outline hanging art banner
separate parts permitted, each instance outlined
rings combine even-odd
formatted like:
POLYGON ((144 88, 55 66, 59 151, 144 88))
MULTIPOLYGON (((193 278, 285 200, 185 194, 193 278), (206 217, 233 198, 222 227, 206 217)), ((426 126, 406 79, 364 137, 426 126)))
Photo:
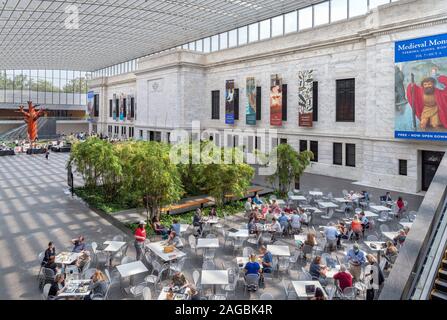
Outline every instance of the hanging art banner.
POLYGON ((447 34, 442 34, 410 40, 395 42, 395 138, 400 139, 447 141, 447 34))
POLYGON ((93 91, 89 91, 87 95, 87 112, 88 110, 89 121, 92 121, 94 117, 94 93, 93 91))
POLYGON ((257 119, 256 110, 256 87, 255 78, 251 77, 249 77, 246 81, 247 106, 246 109, 246 124, 249 125, 256 125, 256 117, 257 119))
POLYGON ((306 127, 310 128, 313 127, 313 70, 307 70, 305 71, 300 71, 298 74, 299 85, 298 88, 298 98, 299 104, 298 108, 299 118, 299 127, 306 127))
POLYGON ((127 116, 127 120, 131 120, 131 100, 132 96, 131 95, 127 95, 126 100, 126 105, 127 113, 126 111, 127 116))
POLYGON ((124 119, 124 95, 122 94, 120 95, 119 104, 119 118, 122 122, 124 119))
POLYGON ((282 126, 282 80, 277 74, 271 76, 271 80, 270 103, 270 110, 271 114, 270 119, 270 124, 273 126, 282 126))
POLYGON ((228 124, 234 124, 235 122, 234 98, 234 80, 227 80, 226 83, 226 112, 225 123, 228 124))
POLYGON ((112 103, 113 109, 113 120, 116 120, 117 118, 117 111, 116 113, 117 108, 116 104, 117 96, 116 94, 113 94, 113 99, 112 103))

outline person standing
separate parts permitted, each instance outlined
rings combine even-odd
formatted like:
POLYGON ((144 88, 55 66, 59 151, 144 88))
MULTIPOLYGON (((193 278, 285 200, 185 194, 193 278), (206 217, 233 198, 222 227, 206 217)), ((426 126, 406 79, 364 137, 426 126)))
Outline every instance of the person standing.
POLYGON ((355 242, 352 249, 348 251, 347 255, 347 259, 350 264, 350 270, 349 270, 351 274, 356 281, 359 281, 361 277, 362 269, 362 265, 364 265, 366 261, 365 256, 365 252, 361 251, 359 245, 355 242))
POLYGON ((136 251, 136 259, 139 260, 141 258, 145 240, 146 240, 146 232, 145 225, 146 227, 146 222, 142 220, 142 221, 139 222, 139 225, 135 232, 134 237, 135 237, 135 241, 134 243, 136 251))
POLYGON ((49 160, 49 153, 50 155, 49 149, 47 149, 45 155, 46 160, 49 160))

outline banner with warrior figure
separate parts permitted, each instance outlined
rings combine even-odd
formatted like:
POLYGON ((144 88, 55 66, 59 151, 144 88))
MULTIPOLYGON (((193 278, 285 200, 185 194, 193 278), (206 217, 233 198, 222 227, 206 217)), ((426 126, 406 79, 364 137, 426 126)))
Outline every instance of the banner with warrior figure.
POLYGON ((234 95, 234 91, 235 87, 234 80, 227 80, 226 83, 226 96, 225 94, 226 100, 226 112, 225 123, 228 124, 234 124, 235 122, 235 114, 234 95))
POLYGON ((270 103, 270 111, 271 115, 270 118, 270 122, 271 126, 282 126, 282 79, 277 74, 271 76, 271 80, 270 103))
POLYGON ((250 77, 246 79, 246 93, 247 97, 246 116, 246 124, 249 125, 256 125, 257 118, 256 109, 257 108, 256 103, 257 96, 256 95, 256 87, 255 78, 251 77, 250 77))
POLYGON ((309 70, 305 71, 300 71, 298 74, 299 86, 298 86, 299 122, 299 127, 313 127, 313 74, 314 70, 309 70))
POLYGON ((396 42, 395 47, 395 138, 402 139, 432 140, 447 141, 447 33, 433 36, 396 42))

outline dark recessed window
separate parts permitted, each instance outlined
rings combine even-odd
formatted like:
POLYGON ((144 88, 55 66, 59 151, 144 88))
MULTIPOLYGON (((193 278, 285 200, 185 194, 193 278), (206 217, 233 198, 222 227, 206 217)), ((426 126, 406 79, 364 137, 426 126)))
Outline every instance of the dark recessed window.
POLYGON ((407 160, 399 160, 399 175, 406 176, 407 176, 407 160))
POLYGON ((280 140, 280 144, 287 144, 288 142, 289 141, 285 138, 281 138, 280 140))
POLYGON ((308 142, 305 140, 300 140, 299 144, 300 148, 300 152, 307 151, 308 149, 308 142))
POLYGON ((124 98, 123 101, 123 116, 125 120, 127 117, 127 98, 124 98))
POLYGON ((211 119, 215 120, 219 120, 220 118, 220 91, 218 90, 214 90, 216 91, 212 91, 212 117, 211 119))
POLYGON ((342 147, 343 147, 342 143, 334 143, 333 146, 333 164, 336 165, 342 165, 343 163, 343 152, 342 147))
POLYGON ((287 121, 287 84, 283 84, 282 87, 282 121, 287 121))
POLYGON ((311 161, 315 162, 318 162, 318 141, 310 141, 310 150, 314 155, 314 159, 311 161))
POLYGON ((261 148, 261 137, 256 136, 255 139, 255 149, 260 150, 261 148))
POLYGON ((235 120, 239 120, 239 89, 234 89, 234 118, 235 120))
POLYGON ((135 98, 133 97, 131 97, 131 99, 130 114, 131 118, 135 118, 135 98))
POLYGON ((353 167, 357 166, 356 165, 356 148, 355 144, 346 144, 346 166, 353 167))
POLYGON ((113 117, 113 100, 111 100, 113 99, 109 100, 109 117, 113 117))
POLYGON ((355 79, 345 79, 343 80, 337 80, 336 85, 336 122, 355 122, 355 79))
POLYGON ((99 94, 95 94, 94 97, 94 117, 99 117, 99 94))
POLYGON ((315 81, 313 83, 313 121, 316 122, 318 121, 318 83, 319 82, 315 81))
POLYGON ((257 87, 256 90, 256 119, 257 121, 261 121, 262 117, 262 91, 261 87, 257 87))

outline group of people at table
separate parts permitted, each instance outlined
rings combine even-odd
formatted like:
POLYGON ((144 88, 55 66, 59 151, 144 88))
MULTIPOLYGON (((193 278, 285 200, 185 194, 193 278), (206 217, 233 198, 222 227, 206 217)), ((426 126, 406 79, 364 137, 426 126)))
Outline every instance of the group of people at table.
MULTIPOLYGON (((83 272, 90 259, 90 254, 86 247, 84 236, 79 236, 71 241, 73 246, 72 253, 77 253, 77 259, 69 265, 66 265, 61 263, 57 263, 56 259, 57 255, 55 246, 53 242, 49 242, 48 246, 44 253, 43 259, 41 263, 41 267, 53 270, 55 276, 48 293, 48 299, 54 299, 67 291, 69 281, 66 281, 73 272, 73 268, 76 268, 79 274, 83 272)), ((88 284, 87 291, 91 293, 84 296, 84 300, 90 300, 93 296, 98 295, 105 296, 106 294, 108 284, 106 276, 100 270, 96 270, 94 274, 92 275, 88 284)), ((69 298, 71 296, 67 295, 65 296, 69 298)))

